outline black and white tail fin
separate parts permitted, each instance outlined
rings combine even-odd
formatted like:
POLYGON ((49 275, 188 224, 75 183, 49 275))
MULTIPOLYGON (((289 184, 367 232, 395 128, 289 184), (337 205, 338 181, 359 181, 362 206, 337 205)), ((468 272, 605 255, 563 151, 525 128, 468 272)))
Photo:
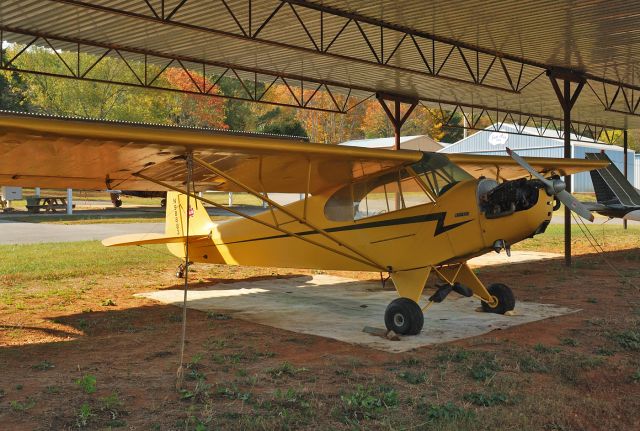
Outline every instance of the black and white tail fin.
POLYGON ((587 153, 585 158, 593 160, 605 160, 611 162, 608 167, 590 172, 596 196, 598 203, 606 205, 618 204, 627 207, 640 207, 640 193, 633 187, 607 155, 603 153, 587 153))

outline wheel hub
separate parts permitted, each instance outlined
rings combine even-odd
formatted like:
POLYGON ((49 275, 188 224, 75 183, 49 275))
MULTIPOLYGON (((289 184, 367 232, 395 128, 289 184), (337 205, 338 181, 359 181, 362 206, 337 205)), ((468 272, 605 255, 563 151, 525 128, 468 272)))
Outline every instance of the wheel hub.
POLYGON ((400 313, 396 313, 393 318, 394 322, 394 323, 397 327, 401 327, 404 325, 405 321, 405 320, 404 316, 400 313))
POLYGON ((499 302, 498 298, 496 296, 492 295, 491 296, 491 300, 489 301, 485 301, 491 308, 495 308, 498 306, 499 302))

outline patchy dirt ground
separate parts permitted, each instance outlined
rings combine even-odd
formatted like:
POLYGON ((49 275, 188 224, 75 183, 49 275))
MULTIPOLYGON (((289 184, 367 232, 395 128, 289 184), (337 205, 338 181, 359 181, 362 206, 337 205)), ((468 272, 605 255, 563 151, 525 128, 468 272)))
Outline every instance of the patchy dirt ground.
MULTIPOLYGON (((225 315, 188 311, 185 384, 181 392, 175 389, 182 310, 133 297, 137 292, 178 287, 171 263, 162 263, 159 269, 123 268, 115 274, 96 277, 70 277, 54 281, 66 287, 65 295, 32 296, 26 305, 2 305, 0 318, 0 430, 118 429, 161 430, 254 429, 498 429, 565 430, 640 429, 640 297, 640 250, 612 252, 609 256, 625 279, 615 276, 599 256, 586 254, 575 258, 575 267, 567 270, 559 260, 480 269, 479 276, 485 282, 503 281, 512 286, 518 299, 553 303, 583 310, 577 313, 457 342, 395 355, 322 338, 293 333, 229 318, 225 315)), ((306 272, 200 265, 193 276, 201 286, 238 279, 280 277, 306 272)), ((22 283, 23 288, 37 291, 39 280, 22 283)))

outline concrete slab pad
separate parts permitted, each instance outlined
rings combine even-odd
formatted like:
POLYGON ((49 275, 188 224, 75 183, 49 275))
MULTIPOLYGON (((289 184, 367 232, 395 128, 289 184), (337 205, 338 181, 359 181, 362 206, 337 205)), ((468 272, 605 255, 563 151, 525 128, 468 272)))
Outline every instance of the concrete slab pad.
POLYGON ((479 256, 468 261, 469 265, 474 268, 478 267, 498 265, 513 264, 550 259, 563 258, 563 254, 556 253, 518 250, 520 251, 512 251, 511 256, 507 256, 505 252, 498 253, 492 252, 479 256))
MULTIPOLYGON (((402 352, 424 346, 477 336, 491 331, 562 315, 577 311, 549 304, 519 302, 516 306, 516 315, 510 317, 488 313, 475 312, 479 305, 478 300, 451 295, 442 304, 434 304, 425 315, 424 329, 420 335, 403 337, 398 341, 392 341, 362 331, 364 327, 384 328, 384 313, 386 305, 398 296, 394 291, 381 291, 379 283, 360 281, 327 275, 314 275, 301 277, 220 284, 208 289, 191 290, 188 295, 188 307, 197 310, 229 313, 236 318, 296 332, 326 337, 354 344, 358 344, 390 352, 402 352)), ((168 304, 182 305, 183 290, 165 290, 136 295, 168 304)))

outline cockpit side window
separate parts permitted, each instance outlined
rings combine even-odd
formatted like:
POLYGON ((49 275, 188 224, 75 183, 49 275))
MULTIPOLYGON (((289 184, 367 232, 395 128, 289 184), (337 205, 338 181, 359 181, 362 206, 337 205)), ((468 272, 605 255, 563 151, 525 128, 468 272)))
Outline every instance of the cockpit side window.
POLYGON ((327 201, 324 210, 327 219, 335 221, 346 221, 357 220, 432 202, 437 198, 455 186, 458 182, 472 178, 469 174, 450 162, 446 156, 435 153, 424 153, 423 158, 418 162, 406 168, 350 184, 340 189, 327 201))

